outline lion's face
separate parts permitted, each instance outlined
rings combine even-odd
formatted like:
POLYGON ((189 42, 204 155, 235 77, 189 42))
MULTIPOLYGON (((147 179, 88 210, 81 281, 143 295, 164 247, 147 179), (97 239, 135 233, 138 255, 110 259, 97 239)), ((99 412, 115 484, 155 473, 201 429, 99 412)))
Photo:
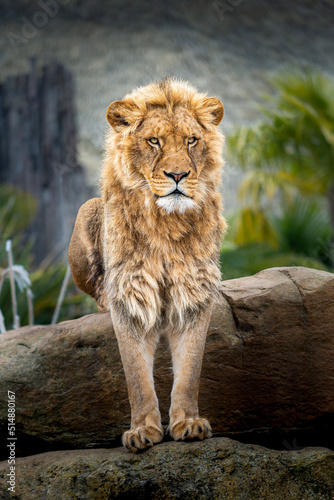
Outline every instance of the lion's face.
POLYGON ((198 202, 204 198, 212 172, 217 166, 217 152, 220 157, 221 141, 221 135, 215 130, 223 115, 223 107, 218 99, 202 97, 202 107, 206 108, 206 119, 209 115, 209 123, 202 119, 200 104, 197 109, 190 109, 181 102, 172 108, 168 106, 149 106, 142 115, 134 100, 116 101, 109 106, 107 116, 108 120, 116 132, 119 145, 122 151, 127 171, 122 180, 123 184, 134 185, 134 180, 139 181, 143 189, 149 187, 151 196, 155 198, 157 205, 168 212, 184 212, 189 209, 196 208, 198 202))
POLYGON ((183 211, 194 205, 194 199, 200 173, 204 166, 202 161, 204 144, 202 130, 197 121, 183 108, 174 111, 172 118, 168 118, 165 110, 161 109, 151 110, 142 124, 142 129, 136 133, 136 146, 141 153, 140 171, 147 181, 152 192, 156 199, 158 205, 168 211, 183 211))

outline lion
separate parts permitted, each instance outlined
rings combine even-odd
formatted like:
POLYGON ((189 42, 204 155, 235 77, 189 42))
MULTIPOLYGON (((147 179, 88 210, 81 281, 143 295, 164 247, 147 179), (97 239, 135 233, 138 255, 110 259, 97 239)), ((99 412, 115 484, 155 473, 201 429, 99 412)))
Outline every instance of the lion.
POLYGON ((219 189, 221 176, 223 136, 217 128, 224 115, 224 107, 219 99, 199 92, 188 82, 169 78, 137 88, 122 99, 111 103, 107 111, 107 119, 111 127, 106 136, 104 164, 101 177, 101 198, 95 198, 85 203, 79 211, 69 248, 69 259, 74 281, 78 287, 95 299, 100 310, 110 311, 124 369, 131 409, 131 428, 122 435, 122 443, 129 451, 137 452, 162 441, 164 434, 153 378, 153 364, 156 345, 161 335, 167 336, 172 356, 174 380, 171 396, 168 431, 174 440, 205 439, 213 434, 208 420, 199 416, 198 399, 201 366, 212 307, 219 293, 220 273, 218 262, 221 238, 226 228, 219 189))

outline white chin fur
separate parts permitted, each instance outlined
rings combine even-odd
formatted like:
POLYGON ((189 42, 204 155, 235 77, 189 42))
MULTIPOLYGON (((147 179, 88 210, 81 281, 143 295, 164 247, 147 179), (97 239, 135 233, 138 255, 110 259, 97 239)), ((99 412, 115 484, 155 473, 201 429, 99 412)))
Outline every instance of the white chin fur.
POLYGON ((191 198, 180 195, 179 196, 172 195, 158 198, 156 202, 159 207, 164 209, 168 214, 175 212, 184 213, 186 210, 195 208, 196 204, 191 198))

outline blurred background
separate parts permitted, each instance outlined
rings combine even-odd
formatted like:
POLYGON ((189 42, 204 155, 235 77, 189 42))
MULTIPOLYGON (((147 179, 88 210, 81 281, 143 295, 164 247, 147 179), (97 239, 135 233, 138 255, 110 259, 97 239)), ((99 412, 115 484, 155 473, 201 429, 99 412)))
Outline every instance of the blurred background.
POLYGON ((221 128, 226 137, 223 182, 224 207, 229 229, 221 251, 222 279, 228 279, 250 275, 268 267, 298 265, 333 271, 334 197, 334 0, 314 1, 308 0, 267 2, 263 0, 190 1, 94 0, 1 0, 0 7, 0 276, 0 331, 29 323, 44 323, 77 317, 96 310, 94 302, 75 288, 66 270, 66 252, 78 208, 86 199, 99 194, 98 182, 106 127, 105 113, 110 102, 121 98, 134 87, 171 75, 188 80, 202 91, 221 99, 226 109, 221 128), (66 292, 59 316, 54 314, 62 283, 66 292))

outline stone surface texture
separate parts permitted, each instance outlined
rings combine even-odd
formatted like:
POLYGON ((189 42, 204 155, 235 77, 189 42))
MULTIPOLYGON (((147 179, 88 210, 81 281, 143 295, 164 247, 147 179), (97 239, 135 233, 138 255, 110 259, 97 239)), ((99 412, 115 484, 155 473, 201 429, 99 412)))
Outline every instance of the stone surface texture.
MULTIPOLYGON (((333 421, 334 407, 334 274, 303 268, 275 268, 263 271, 254 276, 221 282, 221 302, 215 306, 211 321, 202 370, 199 405, 201 414, 209 419, 215 435, 255 431, 261 432, 300 429, 313 429, 324 419, 333 421)), ((108 313, 100 313, 52 326, 32 326, 0 335, 0 387, 2 395, 14 390, 16 396, 16 429, 27 436, 37 437, 46 442, 85 448, 118 445, 121 433, 129 427, 130 412, 124 375, 116 340, 108 313)), ((170 355, 166 343, 163 339, 159 344, 155 366, 155 382, 164 424, 168 424, 168 411, 172 381, 170 355)), ((5 433, 7 420, 6 408, 2 404, 0 422, 5 433)))
POLYGON ((206 441, 189 443, 168 442, 157 445, 140 455, 133 455, 119 448, 111 450, 104 449, 49 452, 16 460, 17 477, 15 495, 10 495, 6 490, 6 480, 7 466, 5 462, 0 463, 0 497, 4 500, 65 500, 69 499, 84 500, 130 499, 145 500, 149 499, 164 500, 180 499, 189 500, 199 499, 276 500, 333 500, 334 482, 334 452, 323 448, 309 448, 299 451, 274 451, 258 446, 241 444, 226 438, 214 438, 206 441))

